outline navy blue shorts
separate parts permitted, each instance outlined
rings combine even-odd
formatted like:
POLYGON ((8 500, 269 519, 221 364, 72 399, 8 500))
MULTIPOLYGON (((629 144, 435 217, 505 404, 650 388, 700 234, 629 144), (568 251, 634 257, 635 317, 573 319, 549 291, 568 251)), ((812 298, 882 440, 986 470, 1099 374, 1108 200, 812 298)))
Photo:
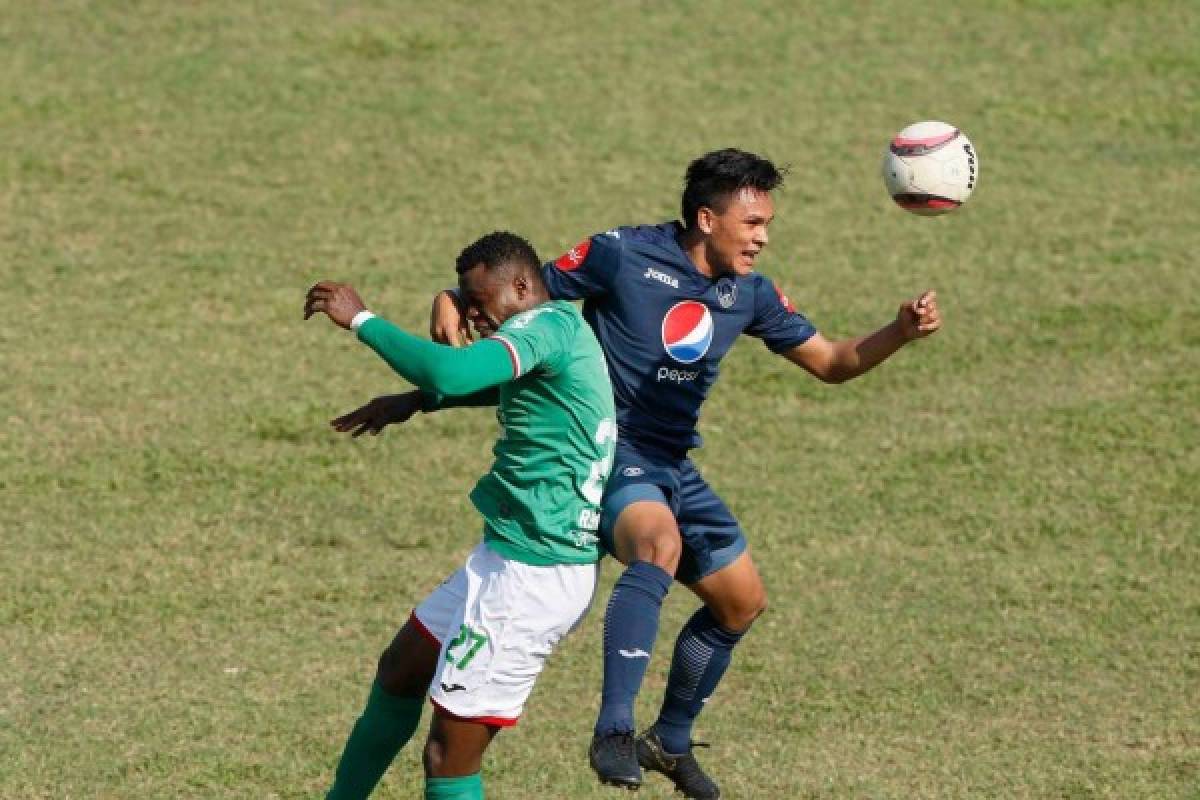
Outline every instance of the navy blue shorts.
POLYGON ((600 534, 601 544, 609 554, 615 554, 613 528, 621 512, 632 503, 642 501, 660 502, 668 506, 675 518, 682 537, 682 552, 675 578, 682 583, 690 584, 732 563, 746 548, 746 539, 737 521, 723 501, 708 485, 690 459, 673 456, 652 448, 634 445, 621 440, 616 447, 614 465, 603 500, 600 534))

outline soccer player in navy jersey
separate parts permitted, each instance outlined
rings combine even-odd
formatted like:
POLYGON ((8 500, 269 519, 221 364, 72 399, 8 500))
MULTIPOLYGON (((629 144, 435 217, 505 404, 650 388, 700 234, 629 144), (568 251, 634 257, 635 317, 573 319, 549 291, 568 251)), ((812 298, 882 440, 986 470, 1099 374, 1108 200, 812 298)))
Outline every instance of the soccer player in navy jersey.
MULTIPOLYGON (((935 292, 929 291, 901 304, 894 320, 870 334, 836 341, 824 338, 768 278, 754 270, 775 213, 771 192, 782 184, 783 174, 766 158, 727 148, 698 157, 686 170, 681 221, 615 229, 586 239, 541 271, 551 298, 583 300, 583 316, 593 328, 606 357, 614 389, 619 435, 615 462, 604 500, 600 534, 604 548, 627 566, 613 589, 604 622, 604 684, 588 760, 603 782, 633 788, 642 784, 642 767, 666 774, 687 798, 720 798, 719 786, 700 768, 692 752, 692 725, 728 667, 734 647, 766 607, 766 592, 736 519, 695 468, 687 453, 702 443, 696 429, 700 408, 717 377, 719 361, 744 332, 826 383, 840 383, 863 374, 912 341, 937 331, 941 323, 935 292), (655 723, 636 738, 633 709, 655 642, 661 605, 674 579, 689 587, 704 603, 678 635, 662 707, 655 723)), ((456 296, 450 291, 435 299, 430 333, 441 342, 463 342, 470 334, 456 296)))

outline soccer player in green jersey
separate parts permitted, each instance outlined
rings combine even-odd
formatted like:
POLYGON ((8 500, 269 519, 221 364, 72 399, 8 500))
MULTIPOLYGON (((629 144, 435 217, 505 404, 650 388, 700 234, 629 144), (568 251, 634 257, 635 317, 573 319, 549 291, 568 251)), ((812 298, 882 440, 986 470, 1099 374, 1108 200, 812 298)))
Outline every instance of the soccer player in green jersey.
POLYGON ((426 693, 435 710, 424 752, 425 798, 482 799, 482 755, 498 729, 515 724, 549 653, 583 618, 595 594, 600 504, 616 441, 613 394, 603 356, 591 329, 571 303, 550 300, 540 274, 541 263, 532 247, 517 235, 497 231, 466 247, 457 260, 459 286, 470 319, 482 339, 461 350, 419 339, 370 313, 352 287, 331 282, 316 283, 307 293, 305 319, 320 311, 378 353, 394 370, 418 387, 416 391, 378 398, 332 422, 334 429, 356 436, 408 420, 415 412, 470 405, 496 405, 502 432, 493 450, 495 461, 470 495, 484 519, 483 539, 460 569, 421 602, 381 656, 367 703, 347 742, 326 800, 366 798, 418 725, 426 693))

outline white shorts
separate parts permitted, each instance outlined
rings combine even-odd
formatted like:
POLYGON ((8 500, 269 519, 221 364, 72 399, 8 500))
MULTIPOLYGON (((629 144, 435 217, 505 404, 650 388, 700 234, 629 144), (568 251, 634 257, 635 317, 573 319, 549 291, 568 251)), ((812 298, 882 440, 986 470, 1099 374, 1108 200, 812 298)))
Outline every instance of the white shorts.
POLYGON ((515 725, 545 661, 556 644, 582 621, 595 594, 598 564, 535 566, 505 559, 481 542, 468 556, 466 564, 429 595, 412 613, 418 628, 440 647, 439 664, 428 694, 434 706, 450 716, 497 726, 515 725))

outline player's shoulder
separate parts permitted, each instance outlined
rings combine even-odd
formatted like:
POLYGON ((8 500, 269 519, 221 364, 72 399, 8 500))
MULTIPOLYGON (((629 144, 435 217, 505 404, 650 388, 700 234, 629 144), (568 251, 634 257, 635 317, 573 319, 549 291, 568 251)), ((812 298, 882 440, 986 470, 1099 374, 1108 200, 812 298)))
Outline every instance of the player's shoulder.
POLYGON ((651 224, 623 225, 592 235, 590 239, 592 245, 613 250, 623 250, 631 246, 635 247, 652 246, 664 247, 674 245, 677 233, 677 223, 673 222, 651 224))
POLYGON ((778 283, 766 275, 757 271, 752 271, 747 276, 750 280, 750 284, 753 290, 756 303, 768 302, 772 303, 777 302, 790 312, 794 313, 795 309, 790 299, 778 283))
POLYGON ((530 329, 556 328, 568 331, 577 329, 583 322, 581 314, 573 304, 562 300, 550 300, 532 308, 514 315, 501 326, 501 331, 519 331, 530 329))
POLYGON ((641 250, 646 248, 675 250, 678 246, 677 241, 679 229, 678 223, 674 221, 660 223, 622 226, 604 234, 621 243, 623 247, 641 250))

